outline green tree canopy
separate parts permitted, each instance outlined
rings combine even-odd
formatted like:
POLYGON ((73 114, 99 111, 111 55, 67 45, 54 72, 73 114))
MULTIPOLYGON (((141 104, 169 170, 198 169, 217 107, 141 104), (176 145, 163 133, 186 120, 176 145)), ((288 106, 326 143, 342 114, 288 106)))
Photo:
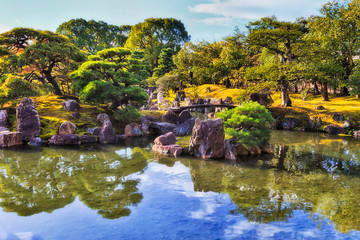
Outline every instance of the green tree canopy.
POLYGON ((148 100, 148 96, 140 86, 139 88, 140 81, 146 78, 145 66, 141 57, 141 52, 128 50, 123 48, 114 48, 100 51, 95 55, 89 56, 87 61, 82 64, 79 69, 70 74, 75 79, 74 88, 80 95, 80 97, 86 101, 97 103, 107 103, 111 102, 114 109, 122 105, 126 105, 141 106, 148 100))
POLYGON ((124 46, 131 28, 131 25, 125 25, 119 26, 107 24, 106 22, 100 21, 90 20, 88 21, 79 17, 78 19, 72 19, 68 21, 63 23, 57 28, 56 32, 60 34, 68 37, 73 44, 79 48, 87 51, 92 54, 94 54, 98 51, 109 48, 116 47, 120 47, 124 46))

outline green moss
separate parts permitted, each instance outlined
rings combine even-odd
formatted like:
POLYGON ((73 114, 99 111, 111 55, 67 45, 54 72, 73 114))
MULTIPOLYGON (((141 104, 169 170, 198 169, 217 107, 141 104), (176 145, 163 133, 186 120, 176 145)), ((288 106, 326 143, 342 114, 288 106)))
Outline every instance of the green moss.
POLYGON ((179 145, 183 148, 187 146, 189 146, 190 142, 191 136, 185 136, 181 137, 177 137, 177 142, 175 143, 179 145))

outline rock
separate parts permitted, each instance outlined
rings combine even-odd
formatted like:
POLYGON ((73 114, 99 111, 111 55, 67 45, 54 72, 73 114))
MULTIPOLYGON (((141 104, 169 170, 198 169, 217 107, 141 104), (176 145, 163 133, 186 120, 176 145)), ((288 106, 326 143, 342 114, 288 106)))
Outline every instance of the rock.
POLYGON ((1 132, 0 135, 0 147, 8 147, 20 145, 23 143, 22 140, 22 133, 18 132, 1 132))
POLYGON ((41 146, 45 144, 45 141, 38 137, 36 137, 32 139, 29 144, 32 145, 37 146, 41 146))
POLYGON ((96 127, 94 128, 89 128, 87 129, 88 133, 92 134, 90 135, 94 135, 98 136, 99 135, 102 128, 100 127, 96 127))
POLYGON ((333 116, 333 120, 336 121, 340 121, 340 122, 344 121, 344 117, 342 113, 335 113, 333 116))
POLYGON ((248 99, 250 101, 257 102, 262 105, 267 106, 271 105, 273 102, 272 98, 270 93, 254 93, 250 95, 248 99))
POLYGON ((97 119, 98 123, 102 125, 107 121, 111 121, 110 120, 109 116, 105 113, 100 113, 99 115, 98 113, 97 119))
POLYGON ((151 122, 149 126, 150 131, 160 135, 166 134, 166 133, 174 131, 174 129, 177 127, 173 124, 172 124, 165 122, 151 122))
POLYGON ((160 94, 159 92, 157 96, 158 108, 161 109, 165 109, 169 108, 169 101, 165 99, 162 92, 160 92, 160 94))
POLYGON ((16 110, 17 128, 17 132, 21 132, 22 134, 22 140, 26 142, 30 141, 32 138, 40 134, 41 127, 40 126, 40 121, 39 116, 34 103, 30 98, 23 98, 16 110))
POLYGON ((225 104, 232 104, 233 103, 232 98, 233 97, 227 97, 224 101, 225 104))
POLYGON ((141 129, 145 135, 150 135, 151 131, 150 133, 150 127, 149 129, 150 123, 149 117, 148 119, 146 116, 142 116, 140 120, 141 125, 141 129))
POLYGON ((206 88, 206 93, 211 93, 211 88, 209 87, 206 88))
POLYGON ((188 97, 184 99, 185 105, 185 106, 189 106, 193 105, 193 101, 188 97))
POLYGON ((183 123, 182 124, 176 125, 175 129, 173 130, 176 135, 179 136, 184 136, 191 135, 192 133, 195 122, 195 119, 191 118, 189 119, 183 123))
POLYGON ((71 114, 72 117, 76 119, 80 119, 81 118, 81 114, 79 112, 75 112, 71 114))
POLYGON ((112 126, 112 125, 111 121, 105 121, 99 135, 100 142, 104 144, 113 144, 117 143, 117 136, 112 126))
POLYGON ((63 108, 66 110, 64 111, 76 111, 80 110, 80 106, 78 102, 75 100, 66 100, 61 103, 63 108))
POLYGON ((284 119, 283 124, 283 129, 290 130, 292 130, 296 128, 297 127, 301 126, 302 121, 299 119, 291 117, 288 117, 284 119))
POLYGON ((153 152, 164 155, 173 156, 177 157, 181 155, 182 151, 182 149, 179 145, 175 144, 169 145, 158 145, 154 144, 152 148, 153 152))
POLYGON ((225 148, 224 141, 225 135, 223 123, 222 119, 202 121, 200 119, 196 119, 192 135, 190 142, 189 149, 191 154, 197 157, 205 159, 216 158, 223 158, 225 153, 225 148))
POLYGON ((142 131, 141 133, 140 125, 136 123, 129 123, 131 124, 126 125, 124 133, 125 136, 130 137, 137 137, 142 136, 142 131))
POLYGON ((96 144, 97 142, 97 137, 92 135, 81 135, 80 138, 81 144, 96 144))
POLYGON ((271 144, 269 147, 261 148, 261 150, 263 153, 270 154, 274 154, 274 148, 271 144))
POLYGON ((309 120, 309 129, 314 130, 316 130, 320 128, 322 124, 322 120, 321 117, 310 117, 309 120))
POLYGON ((8 115, 6 110, 0 110, 0 127, 2 127, 7 128, 8 126, 8 115))
POLYGON ((315 110, 325 110, 325 108, 321 105, 317 106, 316 105, 315 110))
POLYGON ((159 110, 158 106, 154 105, 150 107, 149 110, 158 111, 159 110))
POLYGON ((358 124, 356 120, 354 118, 350 117, 349 117, 344 121, 343 126, 345 128, 353 128, 351 129, 357 128, 358 124))
POLYGON ((236 145, 235 147, 233 143, 231 143, 231 142, 229 139, 225 140, 224 145, 225 143, 225 159, 233 160, 237 160, 236 159, 238 155, 236 145))
POLYGON ((332 134, 341 134, 345 132, 345 129, 342 127, 338 125, 334 124, 331 124, 327 126, 326 125, 325 130, 326 132, 332 134))
POLYGON ((52 136, 49 142, 49 144, 56 145, 80 145, 81 143, 80 137, 76 134, 57 134, 53 136, 52 136))
POLYGON ((66 121, 62 123, 59 128, 58 133, 59 134, 74 134, 77 128, 77 126, 73 123, 66 121))
POLYGON ((360 139, 360 129, 359 131, 355 131, 353 134, 353 137, 356 139, 360 139))
POLYGON ((153 92, 151 92, 149 98, 150 100, 157 99, 157 93, 153 92))
POLYGON ((191 113, 187 110, 183 110, 179 115, 177 119, 177 123, 180 124, 181 124, 187 121, 187 120, 192 118, 192 117, 191 113))
POLYGON ((176 124, 178 119, 177 114, 172 111, 173 110, 168 110, 163 117, 163 120, 166 122, 173 123, 171 124, 176 124))
POLYGON ((117 138, 118 140, 123 139, 121 140, 127 139, 127 136, 125 135, 117 135, 117 138))
POLYGON ((170 145, 175 144, 177 139, 174 133, 170 132, 168 133, 167 133, 156 138, 154 142, 157 145, 170 145))
POLYGON ((238 143, 236 146, 238 156, 245 156, 249 155, 249 153, 248 149, 243 146, 242 144, 238 143))
POLYGON ((250 155, 260 155, 262 152, 261 148, 258 146, 256 146, 254 147, 249 150, 248 150, 250 155))

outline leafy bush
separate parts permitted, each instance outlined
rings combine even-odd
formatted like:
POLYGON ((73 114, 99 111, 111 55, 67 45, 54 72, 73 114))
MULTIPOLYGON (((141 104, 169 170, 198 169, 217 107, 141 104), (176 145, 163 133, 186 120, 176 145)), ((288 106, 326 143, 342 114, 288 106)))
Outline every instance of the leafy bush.
POLYGON ((116 110, 114 113, 114 118, 122 123, 127 124, 132 122, 136 122, 140 119, 141 115, 135 107, 127 107, 116 110))
POLYGON ((10 75, 9 75, 5 81, 0 87, 2 100, 6 101, 7 100, 8 101, 19 98, 24 97, 38 96, 41 94, 39 88, 35 85, 21 78, 10 75))
POLYGON ((239 142, 245 146, 249 147, 258 146, 268 146, 271 135, 271 131, 268 127, 268 124, 273 122, 274 120, 272 117, 270 112, 263 106, 256 102, 250 102, 244 103, 243 107, 237 107, 233 109, 218 113, 217 116, 223 118, 224 122, 225 132, 239 142))

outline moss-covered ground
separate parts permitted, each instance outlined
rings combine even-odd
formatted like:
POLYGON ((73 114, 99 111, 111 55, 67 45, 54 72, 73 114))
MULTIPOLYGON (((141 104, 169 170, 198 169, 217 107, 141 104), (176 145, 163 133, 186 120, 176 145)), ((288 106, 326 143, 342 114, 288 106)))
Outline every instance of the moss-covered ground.
MULTIPOLYGON (((40 97, 31 97, 39 114, 41 125, 41 132, 40 137, 45 140, 50 138, 57 133, 59 127, 64 121, 69 121, 77 125, 77 129, 75 133, 81 135, 87 133, 87 128, 97 126, 97 115, 102 112, 106 112, 105 108, 98 106, 89 105, 84 103, 80 103, 81 108, 78 112, 80 113, 81 117, 80 119, 76 119, 71 116, 72 112, 68 112, 64 110, 61 104, 64 100, 73 99, 77 98, 73 96, 42 96, 40 97)), ((16 131, 16 108, 22 99, 18 99, 10 102, 4 105, 4 109, 8 110, 10 130, 12 131, 16 131)))

